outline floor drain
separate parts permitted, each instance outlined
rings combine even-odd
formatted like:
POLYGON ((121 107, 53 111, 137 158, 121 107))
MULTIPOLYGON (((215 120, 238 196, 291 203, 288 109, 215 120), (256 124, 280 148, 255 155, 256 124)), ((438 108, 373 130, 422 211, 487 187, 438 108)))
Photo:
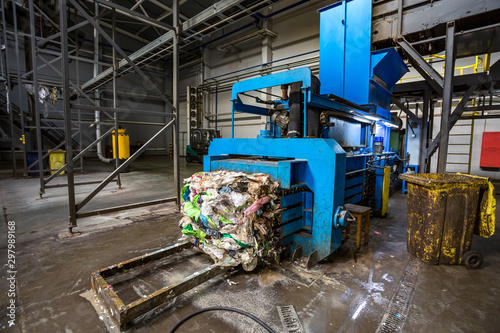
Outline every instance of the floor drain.
POLYGON ((286 333, 304 333, 303 329, 293 305, 287 306, 277 306, 278 312, 282 323, 286 333))
POLYGON ((391 301, 383 318, 381 323, 375 333, 392 333, 401 332, 404 324, 406 320, 409 308, 414 292, 421 266, 421 261, 412 256, 409 261, 401 277, 400 282, 394 293, 391 301))

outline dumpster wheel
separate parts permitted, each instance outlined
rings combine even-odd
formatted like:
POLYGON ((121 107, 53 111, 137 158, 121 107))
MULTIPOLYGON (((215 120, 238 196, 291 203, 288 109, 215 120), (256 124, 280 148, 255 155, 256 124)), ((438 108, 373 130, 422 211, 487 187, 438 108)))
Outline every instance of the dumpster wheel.
POLYGON ((483 262, 483 258, 481 254, 475 251, 467 251, 463 256, 463 264, 469 269, 477 269, 481 266, 483 262))

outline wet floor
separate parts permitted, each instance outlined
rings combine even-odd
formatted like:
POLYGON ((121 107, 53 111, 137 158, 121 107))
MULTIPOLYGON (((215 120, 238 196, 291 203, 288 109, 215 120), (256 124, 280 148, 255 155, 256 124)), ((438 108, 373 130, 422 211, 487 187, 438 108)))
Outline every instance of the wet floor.
MULTIPOLYGON (((161 248, 176 242, 180 235, 178 225, 179 215, 171 203, 79 220, 81 235, 68 237, 66 228, 68 211, 65 188, 52 189, 40 200, 38 194, 38 179, 5 179, 0 180, 2 205, 6 208, 7 220, 16 222, 16 264, 17 277, 15 326, 9 327, 5 311, 0 312, 0 329, 13 332, 107 332, 106 323, 89 300, 90 272, 161 248)), ((308 272, 296 264, 287 261, 280 267, 259 267, 253 272, 237 270, 213 279, 182 295, 134 324, 130 332, 167 332, 181 318, 198 309, 214 306, 229 306, 248 311, 261 319, 277 332, 283 332, 276 306, 293 305, 306 332, 375 332, 380 324, 411 257, 406 248, 406 197, 397 192, 391 197, 388 217, 371 219, 369 244, 356 251, 354 238, 343 244, 341 248, 308 272)), ((498 234, 489 239, 474 237, 473 248, 483 254, 484 264, 480 270, 468 270, 462 266, 420 266, 403 332, 498 332, 500 321, 497 309, 500 299, 498 280, 500 273, 500 238, 498 234)), ((123 190, 111 183, 84 209, 88 210, 172 196, 172 161, 168 157, 146 157, 133 164, 131 172, 123 175, 123 190)), ((137 280, 123 281, 116 286, 123 299, 131 300, 210 263, 204 255, 192 254, 170 266, 157 267, 158 274, 146 273, 137 280)), ((187 322, 178 332, 265 332, 257 324, 237 314, 219 312, 200 315, 187 322)), ((1 228, 0 253, 1 257, 0 306, 5 310, 9 303, 7 265, 6 228, 1 228)), ((111 167, 91 160, 87 165, 87 175, 77 175, 77 181, 103 179, 111 167)), ((201 165, 181 163, 182 176, 186 177, 201 169, 201 165)), ((95 185, 77 187, 78 199, 82 199, 95 185)), ((59 177, 56 182, 64 183, 65 177, 59 177)))

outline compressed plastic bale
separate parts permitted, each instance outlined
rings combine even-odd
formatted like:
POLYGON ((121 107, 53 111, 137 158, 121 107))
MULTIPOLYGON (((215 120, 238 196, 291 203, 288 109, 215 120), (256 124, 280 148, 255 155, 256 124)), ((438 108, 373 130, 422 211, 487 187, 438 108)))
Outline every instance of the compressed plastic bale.
POLYGON ((210 201, 204 201, 201 207, 201 214, 206 215, 204 216, 212 215, 214 214, 213 207, 210 201))
POLYGON ((192 224, 188 224, 185 228, 182 229, 182 233, 185 235, 189 236, 193 236, 195 237, 202 242, 206 242, 205 241, 206 234, 202 231, 200 229, 196 229, 192 224))
POLYGON ((192 203, 188 201, 186 201, 183 206, 183 213, 197 221, 201 213, 201 210, 192 203))
POLYGON ((264 197, 257 200, 250 206, 245 210, 244 214, 247 215, 248 215, 259 210, 262 206, 270 201, 270 198, 268 197, 264 197))
POLYGON ((231 192, 230 195, 230 197, 235 207, 240 207, 246 204, 249 199, 250 201, 250 195, 246 193, 231 192))
POLYGON ((254 262, 257 257, 276 256, 277 252, 276 245, 278 241, 274 235, 272 226, 280 222, 280 202, 278 192, 278 183, 271 180, 269 175, 263 174, 245 174, 240 172, 217 171, 213 172, 200 172, 184 180, 186 184, 183 188, 185 194, 189 188, 189 199, 194 207, 200 210, 200 215, 196 218, 198 211, 188 204, 183 211, 184 215, 192 215, 192 219, 188 216, 189 220, 183 219, 183 227, 190 221, 194 230, 199 230, 206 234, 203 242, 197 243, 197 234, 187 235, 195 245, 211 256, 214 261, 227 265, 250 264, 254 262))

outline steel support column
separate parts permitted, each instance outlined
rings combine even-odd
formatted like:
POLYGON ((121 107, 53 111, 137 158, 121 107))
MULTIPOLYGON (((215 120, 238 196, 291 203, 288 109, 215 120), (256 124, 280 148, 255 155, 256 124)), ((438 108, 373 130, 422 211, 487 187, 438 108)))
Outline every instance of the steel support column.
MULTIPOLYGON (((113 108, 117 108, 118 104, 117 103, 117 75, 116 71, 117 67, 116 50, 114 47, 112 51, 113 81, 112 79, 113 97, 113 108)), ((116 169, 120 166, 119 149, 119 131, 118 117, 117 112, 114 112, 114 118, 115 136, 114 141, 115 147, 114 151, 115 157, 115 167, 116 169)), ((116 37, 116 9, 113 8, 112 13, 112 37, 114 41, 116 37)), ((120 173, 118 173, 117 178, 117 185, 120 190, 122 186, 120 173)))
MULTIPOLYGON (((464 94, 460 102, 454 110, 449 119, 449 123, 447 129, 448 133, 457 121, 461 118, 461 116, 466 110, 465 106, 474 91, 477 89, 478 85, 472 85, 464 94)), ((428 149, 428 156, 430 157, 437 149, 440 145, 441 137, 442 135, 441 130, 433 140, 428 149)), ((467 119, 472 119, 471 117, 467 117, 467 119)))
POLYGON ((72 139, 71 131, 72 125, 71 118, 70 95, 69 70, 68 42, 67 19, 67 7, 66 0, 60 0, 60 20, 61 42, 61 48, 62 60, 61 65, 63 88, 62 94, 63 98, 64 121, 65 129, 66 153, 67 177, 68 190, 69 212, 69 232, 71 233, 73 228, 76 227, 76 208, 73 163, 73 156, 71 143, 72 139))
POLYGON ((419 169, 422 173, 426 169, 427 157, 428 136, 429 122, 428 118, 429 114, 429 91, 425 89, 423 97, 423 104, 421 130, 420 154, 419 169))
MULTIPOLYGON (((435 117, 434 119, 435 109, 435 101, 432 95, 430 96, 429 107, 429 121, 428 132, 427 141, 430 142, 432 141, 434 129, 434 125, 435 117)), ((430 161, 430 157, 433 153, 429 153, 429 148, 427 148, 426 157, 427 161, 425 172, 429 173, 431 165, 430 161)))
POLYGON ((18 29, 17 21, 17 17, 16 0, 11 0, 12 5, 14 30, 15 33, 14 35, 15 51, 16 64, 17 86, 20 112, 21 134, 22 148, 23 154, 23 176, 26 177, 28 176, 26 144, 25 145, 24 119, 23 100, 22 96, 20 62, 19 41, 19 37, 17 33, 18 29))
MULTIPOLYGON (((32 74, 33 82, 33 104, 36 127, 37 154, 40 161, 39 168, 39 173, 40 189, 39 194, 41 199, 45 192, 44 183, 42 153, 43 145, 41 131, 41 127, 39 110, 38 85, 38 74, 36 70, 32 74)), ((33 68, 37 68, 36 36, 34 16, 34 7, 33 0, 29 0, 29 10, 30 32, 30 43, 32 63, 33 68)))
POLYGON ((6 8, 5 4, 6 0, 1 0, 2 21, 3 25, 3 43, 5 43, 5 62, 6 92, 6 97, 7 101, 6 105, 6 109, 9 115, 9 122, 11 141, 12 167, 13 173, 13 177, 16 177, 16 169, 17 171, 15 148, 16 141, 14 137, 14 119, 13 109, 11 106, 11 98, 12 84, 10 76, 10 71, 9 54, 7 45, 8 43, 7 38, 6 25, 5 8, 6 8))
POLYGON ((401 37, 402 35, 402 27, 403 9, 403 0, 398 0, 397 25, 397 38, 401 37))
POLYGON ((174 183, 176 202, 180 210, 180 184, 179 161, 179 116, 180 112, 179 107, 179 93, 178 89, 179 81, 179 36, 180 32, 179 17, 179 0, 173 0, 173 4, 172 8, 174 32, 173 41, 173 51, 172 55, 173 63, 172 89, 173 99, 173 111, 175 115, 173 131, 173 152, 174 174, 174 183))
POLYGON ((453 82, 455 62, 455 47, 454 42, 455 26, 455 22, 453 21, 447 23, 446 30, 446 50, 444 83, 441 123, 440 130, 441 134, 438 157, 438 167, 437 169, 438 173, 445 173, 447 160, 449 136, 449 118, 451 110, 453 87, 453 82))

